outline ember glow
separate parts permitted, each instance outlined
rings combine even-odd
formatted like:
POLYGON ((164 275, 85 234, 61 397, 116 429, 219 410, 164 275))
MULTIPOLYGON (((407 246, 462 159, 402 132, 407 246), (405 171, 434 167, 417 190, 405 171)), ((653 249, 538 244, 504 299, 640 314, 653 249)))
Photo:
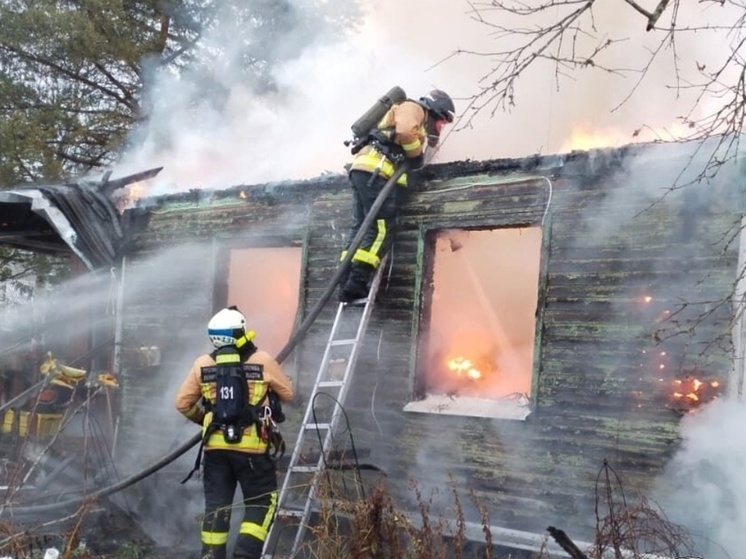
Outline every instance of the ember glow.
POLYGON ((716 380, 708 381, 692 376, 688 376, 682 379, 676 379, 672 381, 672 388, 671 399, 678 405, 691 409, 717 398, 721 395, 721 383, 716 380))
POLYGON ((133 207, 135 203, 146 195, 148 188, 146 181, 140 181, 126 186, 117 192, 115 202, 118 210, 122 213, 128 208, 133 207))
POLYGON ((450 370, 456 372, 457 376, 467 378, 473 380, 478 380, 483 376, 481 371, 475 367, 471 360, 463 357, 456 357, 448 360, 447 365, 450 370))
POLYGON ((133 200, 137 200, 143 197, 145 193, 147 188, 144 182, 139 182, 132 184, 127 187, 129 196, 133 200))

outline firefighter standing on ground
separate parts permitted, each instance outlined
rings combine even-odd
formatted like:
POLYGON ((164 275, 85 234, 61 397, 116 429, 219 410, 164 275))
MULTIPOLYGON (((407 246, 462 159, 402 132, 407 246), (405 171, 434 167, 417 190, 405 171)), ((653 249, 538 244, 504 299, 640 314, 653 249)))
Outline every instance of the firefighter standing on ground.
POLYGON ((208 335, 216 349, 212 353, 197 357, 176 396, 176 408, 189 419, 203 426, 204 440, 204 476, 205 513, 201 534, 203 559, 224 559, 229 535, 230 517, 236 486, 240 485, 243 496, 244 513, 233 558, 259 559, 269 529, 274 519, 277 503, 277 481, 275 463, 270 455, 265 427, 258 422, 268 405, 267 394, 271 388, 282 401, 289 401, 295 396, 291 383, 276 360, 267 353, 258 349, 252 341, 255 332, 245 330, 246 319, 234 306, 220 311, 208 323, 208 335), (233 397, 234 389, 246 386, 247 390, 242 394, 249 402, 242 414, 247 420, 231 426, 217 424, 215 418, 224 416, 225 402, 218 397, 218 392, 233 397), (232 386, 218 376, 221 370, 239 371, 231 378, 236 381, 240 374, 241 386, 232 386))
MULTIPOLYGON (((379 194, 402 161, 409 161, 411 170, 423 167, 426 146, 433 148, 437 146, 443 125, 454 121, 455 109, 454 103, 448 94, 440 90, 434 90, 417 101, 407 99, 392 106, 367 138, 363 147, 356 154, 350 167, 349 175, 354 197, 353 207, 354 221, 350 236, 351 243, 379 194)), ((400 187, 407 187, 408 176, 405 172, 397 181, 398 187, 381 206, 374 223, 363 238, 351 261, 349 272, 340 285, 339 300, 345 302, 367 297, 370 281, 383 256, 390 247, 397 214, 397 200, 400 196, 400 187)), ((344 250, 341 259, 345 258, 348 250, 344 250)))

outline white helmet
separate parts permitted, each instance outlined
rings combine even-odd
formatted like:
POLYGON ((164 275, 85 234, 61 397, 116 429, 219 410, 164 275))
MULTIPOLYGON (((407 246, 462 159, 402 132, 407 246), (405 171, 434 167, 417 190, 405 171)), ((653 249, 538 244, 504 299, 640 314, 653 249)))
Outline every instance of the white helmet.
POLYGON ((254 331, 245 332, 246 320, 243 314, 238 311, 236 307, 229 307, 221 310, 212 317, 208 323, 208 336, 215 348, 219 348, 231 345, 244 345, 238 341, 245 337, 249 342, 254 336, 254 331))

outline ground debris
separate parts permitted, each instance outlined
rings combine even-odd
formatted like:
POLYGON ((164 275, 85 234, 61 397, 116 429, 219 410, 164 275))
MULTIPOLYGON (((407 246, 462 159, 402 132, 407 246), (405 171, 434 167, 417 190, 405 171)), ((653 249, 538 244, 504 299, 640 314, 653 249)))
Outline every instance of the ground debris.
POLYGON ((53 528, 28 525, 3 525, 3 532, 8 535, 0 549, 0 558, 9 556, 15 559, 42 559, 46 549, 53 548, 60 552, 59 558, 94 559, 163 559, 175 557, 186 559, 199 559, 199 550, 183 549, 178 546, 160 546, 149 536, 145 532, 132 515, 110 503, 108 507, 85 512, 64 522, 56 523, 53 528))

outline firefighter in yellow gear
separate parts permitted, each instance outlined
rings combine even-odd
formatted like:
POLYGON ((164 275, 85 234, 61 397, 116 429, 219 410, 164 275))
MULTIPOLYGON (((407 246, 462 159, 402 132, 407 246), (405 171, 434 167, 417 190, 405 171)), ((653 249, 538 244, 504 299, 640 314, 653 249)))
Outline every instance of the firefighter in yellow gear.
POLYGON ((178 391, 175 402, 177 410, 189 419, 203 426, 205 511, 201 533, 202 559, 226 559, 231 513, 236 487, 240 485, 243 496, 244 513, 234 551, 234 558, 259 559, 267 534, 275 516, 278 496, 275 463, 271 456, 266 427, 269 392, 273 391, 282 402, 291 401, 294 396, 293 386, 277 361, 253 343, 254 331, 246 331, 246 318, 236 307, 229 307, 218 312, 208 323, 208 335, 216 349, 212 353, 198 356, 178 391))
MULTIPOLYGON (((425 148, 437 146, 443 125, 454 121, 455 107, 450 95, 440 90, 434 90, 417 101, 407 99, 391 107, 368 137, 364 146, 357 151, 349 169, 349 177, 353 192, 353 222, 349 243, 354 239, 365 218, 389 179, 393 176, 398 165, 405 160, 410 162, 410 168, 417 169, 423 167, 425 148)), ((390 247, 402 191, 398 188, 385 201, 378 212, 374 223, 365 235, 352 258, 348 274, 342 279, 339 295, 339 301, 346 302, 367 297, 369 283, 383 256, 390 247)), ((410 178, 404 173, 397 181, 399 187, 406 187, 410 178)), ((347 248, 342 252, 341 259, 345 259, 347 248)))

